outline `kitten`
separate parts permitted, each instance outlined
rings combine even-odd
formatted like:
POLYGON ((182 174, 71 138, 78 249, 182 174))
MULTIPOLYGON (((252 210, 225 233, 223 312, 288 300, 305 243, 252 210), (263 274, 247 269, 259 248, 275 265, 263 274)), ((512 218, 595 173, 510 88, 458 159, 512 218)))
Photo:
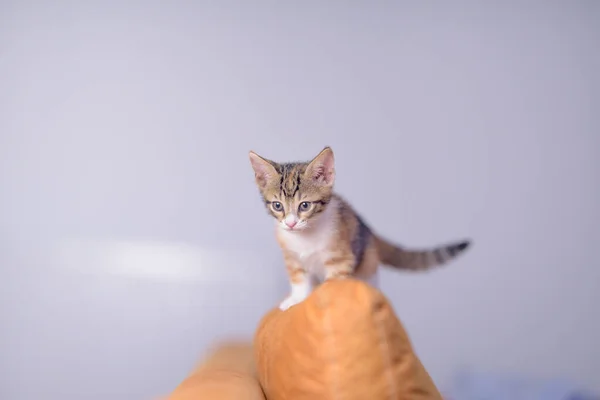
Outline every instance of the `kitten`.
POLYGON ((291 293, 280 305, 280 309, 284 310, 304 300, 311 293, 313 285, 329 279, 353 277, 378 287, 378 265, 382 264, 404 270, 426 270, 446 263, 466 250, 470 243, 466 240, 428 249, 406 249, 391 243, 374 233, 348 203, 333 191, 335 177, 334 156, 331 147, 325 147, 311 162, 279 163, 266 159, 251 151, 249 155, 256 182, 268 211, 276 220, 276 237, 281 248, 291 285, 291 293))

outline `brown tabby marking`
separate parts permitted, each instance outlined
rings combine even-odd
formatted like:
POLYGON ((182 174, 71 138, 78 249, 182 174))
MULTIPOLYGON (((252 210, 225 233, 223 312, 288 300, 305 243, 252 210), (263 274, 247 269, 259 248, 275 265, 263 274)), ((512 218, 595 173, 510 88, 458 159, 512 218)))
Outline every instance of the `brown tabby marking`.
POLYGON ((374 233, 346 201, 333 192, 335 177, 334 157, 331 148, 326 147, 310 162, 278 163, 261 157, 250 151, 250 160, 255 173, 256 182, 268 211, 277 221, 276 238, 282 250, 291 285, 291 294, 279 307, 285 309, 303 300, 311 292, 313 281, 321 282, 328 279, 354 277, 377 285, 377 271, 380 264, 407 270, 426 270, 446 263, 465 251, 471 242, 467 240, 422 250, 407 249, 389 242, 374 233))

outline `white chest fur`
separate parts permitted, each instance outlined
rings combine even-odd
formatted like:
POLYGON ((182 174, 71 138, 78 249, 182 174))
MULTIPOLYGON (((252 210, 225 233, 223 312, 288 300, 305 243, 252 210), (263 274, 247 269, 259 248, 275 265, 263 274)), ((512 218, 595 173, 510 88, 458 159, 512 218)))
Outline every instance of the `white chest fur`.
POLYGON ((312 276, 320 280, 324 279, 324 272, 323 265, 328 252, 329 247, 336 231, 336 221, 331 212, 335 210, 335 204, 330 204, 328 208, 322 215, 318 222, 308 230, 295 232, 296 231, 281 231, 280 236, 288 251, 294 252, 301 262, 304 269, 312 276))

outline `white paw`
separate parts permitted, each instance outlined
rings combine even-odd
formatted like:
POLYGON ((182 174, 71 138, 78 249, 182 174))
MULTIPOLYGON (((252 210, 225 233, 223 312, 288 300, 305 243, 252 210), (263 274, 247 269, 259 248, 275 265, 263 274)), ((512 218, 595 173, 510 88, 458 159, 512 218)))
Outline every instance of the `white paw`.
POLYGON ((284 311, 293 306, 303 301, 305 299, 295 296, 288 296, 285 300, 281 302, 279 306, 280 310, 284 311))

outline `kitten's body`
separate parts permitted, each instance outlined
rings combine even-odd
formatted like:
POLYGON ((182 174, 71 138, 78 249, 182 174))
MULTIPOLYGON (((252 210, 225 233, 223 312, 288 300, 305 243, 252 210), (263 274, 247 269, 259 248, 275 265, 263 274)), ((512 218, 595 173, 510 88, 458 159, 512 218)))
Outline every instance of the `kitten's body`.
POLYGON ((347 202, 332 191, 335 175, 333 153, 330 148, 326 148, 310 162, 279 164, 261 157, 251 152, 250 157, 255 173, 256 180, 268 210, 277 219, 276 236, 283 253, 291 284, 291 294, 279 306, 284 310, 304 300, 310 293, 314 284, 333 278, 354 277, 378 286, 378 266, 382 264, 405 270, 425 270, 448 262, 468 247, 469 242, 465 241, 423 250, 408 250, 388 242, 375 234, 347 202))

